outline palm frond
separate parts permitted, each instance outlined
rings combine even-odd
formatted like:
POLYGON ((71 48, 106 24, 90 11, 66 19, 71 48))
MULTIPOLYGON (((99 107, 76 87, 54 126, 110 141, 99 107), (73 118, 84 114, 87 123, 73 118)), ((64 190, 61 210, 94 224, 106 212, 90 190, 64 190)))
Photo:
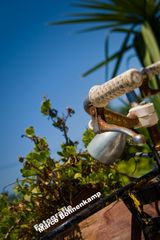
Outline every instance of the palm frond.
POLYGON ((121 46, 121 50, 118 56, 117 57, 117 58, 114 68, 112 75, 112 79, 115 75, 116 76, 117 73, 119 69, 120 65, 122 61, 122 59, 126 50, 129 40, 131 36, 131 34, 135 26, 133 24, 133 26, 127 33, 121 46))
MULTIPOLYGON (((82 0, 77 3, 72 4, 77 7, 85 8, 89 9, 93 9, 105 11, 120 12, 124 14, 126 14, 126 12, 130 14, 140 15, 143 16, 144 12, 144 6, 141 5, 143 4, 137 4, 137 1, 132 2, 128 1, 124 0, 126 1, 121 0, 117 1, 108 1, 107 3, 103 1, 88 1, 82 0)), ((144 1, 139 1, 142 2, 144 1)))
POLYGON ((68 19, 49 23, 51 25, 74 24, 85 24, 87 25, 86 29, 77 32, 85 32, 106 29, 108 34, 115 32, 120 32, 125 34, 122 42, 121 49, 98 64, 83 74, 84 77, 91 73, 100 68, 111 61, 116 59, 115 68, 112 75, 115 75, 119 69, 120 63, 125 52, 132 48, 135 48, 142 64, 144 60, 149 58, 154 59, 159 59, 160 37, 160 0, 94 0, 72 0, 74 1, 73 5, 77 8, 81 9, 82 12, 68 15, 68 19), (147 28, 146 22, 148 22, 152 29, 152 35, 151 33, 151 29, 147 28), (134 34, 135 36, 129 46, 130 38, 134 34), (132 29, 133 24, 136 28, 132 29), (93 26, 88 27, 90 23, 93 26), (139 39, 141 41, 135 41, 139 39), (143 26, 142 29, 139 27, 143 26))
POLYGON ((152 61, 155 62, 160 60, 160 50, 158 46, 158 44, 155 38, 152 30, 149 24, 146 22, 147 23, 143 24, 142 29, 142 35, 146 46, 150 54, 152 61))
MULTIPOLYGON (((125 26, 126 26, 130 25, 129 26, 131 25, 127 23, 123 23, 123 24, 116 22, 118 23, 114 22, 116 23, 109 24, 98 26, 87 28, 77 31, 77 33, 82 33, 94 31, 107 29, 111 29, 111 27, 114 31, 114 28, 125 26)), ((127 29, 126 30, 127 32, 127 29)))
MULTIPOLYGON (((105 12, 114 13, 124 13, 124 8, 120 6, 122 5, 116 5, 105 3, 98 2, 100 3, 96 4, 92 4, 76 3, 72 5, 78 7, 85 9, 94 10, 98 10, 96 11, 102 12, 100 11, 107 13, 105 12)), ((137 15, 137 11, 135 14, 137 15)), ((126 15, 126 10, 125 13, 126 15)), ((133 15, 133 10, 132 13, 133 15)))
MULTIPOLYGON (((105 39, 105 45, 104 43, 105 51, 105 59, 108 59, 109 57, 109 40, 111 31, 108 31, 105 39)), ((109 64, 106 64, 105 67, 105 77, 106 81, 107 81, 109 73, 109 64)))
POLYGON ((142 21, 141 17, 137 18, 133 16, 128 15, 124 16, 120 14, 102 14, 84 13, 80 13, 78 14, 73 14, 71 15, 72 19, 74 16, 74 19, 65 20, 53 22, 50 23, 50 25, 56 25, 80 23, 94 23, 92 22, 98 23, 102 23, 106 22, 112 24, 110 23, 129 24, 133 24, 133 23, 137 24, 141 22, 142 21))
POLYGON ((129 14, 135 13, 139 15, 144 16, 144 10, 146 2, 145 0, 137 1, 138 0, 133 0, 127 1, 129 0, 125 1, 127 0, 110 0, 109 2, 112 4, 114 4, 118 6, 119 4, 125 13, 126 12, 131 13, 129 14))
POLYGON ((129 29, 125 28, 115 28, 111 31, 116 32, 126 33, 133 34, 137 34, 138 33, 138 29, 137 31, 130 28, 129 29))
POLYGON ((63 20, 54 22, 51 22, 50 25, 61 24, 83 23, 104 22, 119 22, 119 24, 130 23, 141 23, 144 19, 145 15, 144 17, 145 2, 147 1, 140 0, 142 1, 133 0, 129 1, 123 0, 111 0, 107 2, 102 1, 86 0, 82 0, 77 2, 76 3, 75 1, 74 6, 83 8, 83 9, 87 10, 88 8, 89 12, 84 11, 82 13, 78 13, 72 14, 69 15, 70 19, 63 20), (90 12, 92 10, 94 10, 94 12, 90 12))
POLYGON ((146 1, 145 11, 147 16, 150 17, 156 12, 157 5, 155 0, 150 0, 146 1))
MULTIPOLYGON (((122 50, 119 51, 110 56, 109 58, 102 61, 92 68, 84 73, 82 76, 85 77, 90 74, 102 67, 115 59, 119 56, 120 53, 121 55, 122 50)), ((133 44, 131 44, 128 46, 124 49, 123 48, 123 52, 125 52, 132 48, 133 46, 133 44)))

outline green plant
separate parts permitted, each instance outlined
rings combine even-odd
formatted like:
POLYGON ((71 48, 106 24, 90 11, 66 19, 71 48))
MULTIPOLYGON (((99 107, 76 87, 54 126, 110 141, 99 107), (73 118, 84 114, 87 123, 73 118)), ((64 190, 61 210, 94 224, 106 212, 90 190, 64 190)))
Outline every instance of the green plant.
POLYGON ((160 57, 160 4, 159 0, 145 0, 141 1, 133 0, 130 1, 126 0, 80 0, 78 1, 73 1, 73 5, 78 8, 82 9, 80 13, 69 14, 70 19, 55 22, 51 22, 50 25, 60 24, 86 24, 90 24, 93 26, 85 29, 84 32, 103 29, 107 31, 107 39, 110 34, 115 32, 124 34, 123 42, 119 47, 118 51, 109 56, 106 52, 106 59, 97 64, 97 65, 82 75, 86 76, 96 70, 114 60, 116 60, 114 69, 112 75, 115 76, 117 74, 122 58, 127 51, 131 49, 134 49, 142 65, 145 66, 149 65, 153 62, 159 61, 160 57))
MULTIPOLYGON (((34 225, 41 222, 49 217, 63 207, 74 204, 74 198, 82 191, 86 190, 87 192, 93 189, 100 191, 104 194, 108 194, 116 189, 121 185, 120 176, 117 170, 109 168, 100 163, 95 161, 89 156, 87 152, 78 149, 78 143, 71 140, 68 135, 67 119, 74 114, 74 110, 68 107, 66 114, 59 116, 57 109, 52 109, 50 101, 51 100, 45 99, 41 106, 41 112, 52 120, 52 125, 63 133, 65 142, 62 145, 60 151, 58 151, 59 158, 57 161, 51 157, 51 151, 47 143, 47 140, 36 135, 34 128, 32 126, 26 129, 23 136, 31 140, 34 146, 32 151, 25 156, 19 158, 20 163, 24 165, 21 167, 22 180, 17 180, 14 190, 15 194, 12 201, 7 193, 2 193, 0 196, 0 215, 1 219, 0 234, 0 239, 21 239, 25 240, 32 239, 37 239, 41 234, 35 230, 34 225)), ((94 135, 89 129, 84 133, 83 138, 85 145, 89 142, 94 135)))
MULTIPOLYGON (((85 150, 78 150, 78 143, 71 140, 68 135, 67 119, 74 114, 74 110, 70 108, 67 109, 66 113, 59 117, 58 110, 51 108, 51 101, 45 98, 41 106, 41 112, 51 120, 53 126, 57 128, 63 133, 65 142, 62 145, 60 151, 58 151, 59 158, 57 161, 51 157, 51 152, 45 138, 41 138, 35 134, 35 130, 32 126, 26 129, 23 136, 31 140, 34 146, 33 150, 24 157, 20 157, 19 160, 23 165, 21 169, 22 179, 17 181, 14 190, 15 196, 11 199, 7 193, 2 193, 0 196, 0 216, 1 220, 0 233, 0 239, 9 239, 13 240, 20 239, 24 240, 33 239, 31 240, 38 239, 42 233, 35 230, 34 226, 53 215, 58 211, 65 206, 71 205, 74 206, 74 202, 78 195, 81 200, 81 193, 87 195, 91 190, 95 191, 99 191, 104 195, 109 194, 130 180, 131 178, 128 174, 128 170, 130 167, 130 176, 133 172, 133 159, 127 163, 127 169, 125 162, 118 163, 111 166, 106 166, 103 164, 94 160, 85 150)), ((83 135, 83 142, 86 147, 90 141, 94 136, 93 132, 87 129, 83 135)), ((147 170, 151 167, 149 162, 145 162, 145 166, 140 161, 138 164, 138 173, 141 170, 147 170)), ((44 233, 51 230, 51 228, 46 228, 44 233)), ((130 148, 130 153, 136 150, 130 148)), ((67 239, 71 239, 69 235, 67 239)))

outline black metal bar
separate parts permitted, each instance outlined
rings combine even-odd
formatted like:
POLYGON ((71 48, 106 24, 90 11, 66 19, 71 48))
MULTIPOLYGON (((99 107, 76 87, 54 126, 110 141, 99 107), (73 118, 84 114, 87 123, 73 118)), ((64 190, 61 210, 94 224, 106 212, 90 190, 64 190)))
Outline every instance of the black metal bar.
POLYGON ((148 204, 154 202, 159 201, 160 199, 160 182, 158 181, 159 182, 155 182, 145 186, 139 189, 138 189, 137 193, 136 193, 139 200, 141 201, 142 205, 148 204))
POLYGON ((138 222, 137 221, 133 215, 132 214, 131 229, 131 240, 141 240, 141 234, 142 232, 138 222))
POLYGON ((146 240, 153 240, 147 233, 146 235, 146 230, 150 229, 150 224, 152 219, 151 216, 150 216, 143 211, 143 207, 141 203, 137 197, 135 191, 127 192, 122 195, 122 199, 125 204, 132 214, 132 215, 137 222, 139 226, 143 232, 145 239, 146 240))
POLYGON ((71 217, 66 221, 62 224, 45 235, 41 237, 40 236, 40 240, 49 240, 53 239, 66 231, 70 228, 79 223, 83 220, 87 218, 98 211, 107 206, 111 203, 115 201, 119 198, 125 193, 123 192, 129 191, 135 188, 138 188, 139 184, 140 186, 146 183, 155 177, 160 174, 159 168, 156 168, 154 169, 148 173, 136 179, 130 183, 119 189, 113 193, 106 197, 102 198, 96 202, 89 206, 85 209, 71 217))
POLYGON ((153 154, 153 157, 157 164, 157 165, 159 168, 160 170, 160 159, 159 152, 154 148, 156 147, 152 146, 149 142, 147 143, 151 150, 153 154))

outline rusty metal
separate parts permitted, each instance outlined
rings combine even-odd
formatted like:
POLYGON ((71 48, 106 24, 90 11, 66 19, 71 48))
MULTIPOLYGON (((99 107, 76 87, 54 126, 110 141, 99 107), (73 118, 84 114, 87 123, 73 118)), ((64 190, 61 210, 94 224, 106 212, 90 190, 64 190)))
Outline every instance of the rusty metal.
POLYGON ((88 112, 91 116, 94 121, 96 121, 98 116, 102 116, 101 117, 105 122, 109 124, 113 124, 121 127, 130 128, 128 129, 133 128, 140 123, 137 117, 133 118, 130 118, 122 114, 118 113, 106 108, 97 108, 92 105, 89 107, 88 108, 88 112))
POLYGON ((95 117, 97 115, 97 111, 96 106, 95 108, 92 104, 88 109, 88 113, 93 117, 95 117))
POLYGON ((150 135, 155 148, 157 151, 160 151, 160 131, 157 124, 151 127, 148 127, 148 131, 150 135))
POLYGON ((132 130, 125 127, 118 126, 114 124, 109 124, 104 121, 101 117, 100 115, 97 116, 98 124, 99 128, 101 132, 111 131, 120 132, 125 134, 131 137, 132 137, 132 141, 137 144, 142 144, 142 146, 145 142, 145 139, 143 135, 139 134, 132 130))
POLYGON ((114 124, 119 126, 129 128, 134 128, 137 124, 138 126, 139 122, 138 118, 136 118, 132 119, 122 114, 115 112, 112 111, 112 110, 105 108, 98 108, 97 111, 98 115, 104 116, 103 117, 103 119, 108 123, 114 124))
POLYGON ((124 115, 117 113, 105 108, 97 108, 94 106, 90 104, 89 106, 88 104, 87 112, 91 115, 93 124, 95 126, 97 126, 95 131, 96 133, 100 133, 108 131, 111 131, 123 133, 131 137, 132 137, 132 142, 139 145, 143 145, 145 142, 144 136, 135 132, 136 131, 131 130, 131 128, 134 128, 139 122, 138 118, 134 118, 132 119, 124 115))
POLYGON ((144 82, 146 83, 144 84, 140 87, 142 96, 143 96, 147 97, 152 96, 156 94, 160 93, 160 89, 153 89, 148 86, 148 82, 144 82))

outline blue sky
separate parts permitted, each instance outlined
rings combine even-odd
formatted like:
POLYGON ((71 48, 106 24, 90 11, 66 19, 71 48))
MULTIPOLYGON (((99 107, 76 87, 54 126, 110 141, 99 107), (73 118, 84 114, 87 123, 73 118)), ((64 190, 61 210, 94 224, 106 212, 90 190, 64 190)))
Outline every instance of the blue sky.
MULTIPOLYGON (((83 109, 83 101, 90 87, 95 84, 104 82, 105 78, 105 70, 104 68, 85 78, 81 77, 82 73, 100 61, 104 59, 104 42, 106 34, 105 31, 81 34, 76 33, 80 26, 71 25, 48 27, 48 22, 57 20, 63 18, 65 14, 76 10, 70 6, 71 0, 26 0, 14 0, 0 1, 0 29, 1 33, 0 42, 0 50, 1 54, 0 63, 0 78, 1 92, 0 96, 1 120, 0 129, 1 133, 0 144, 1 148, 0 161, 0 191, 2 191, 3 187, 15 181, 17 177, 21 178, 19 171, 21 165, 18 161, 18 156, 25 156, 32 148, 32 144, 26 139, 22 139, 21 136, 26 128, 31 125, 35 127, 36 133, 40 136, 46 136, 54 157, 63 140, 62 136, 40 112, 40 105, 44 96, 50 98, 54 107, 58 109, 60 113, 65 111, 66 107, 70 106, 75 109, 76 113, 69 123, 70 129, 70 135, 73 140, 80 140, 83 132, 87 125, 89 118, 83 109)), ((118 37, 114 36, 111 46, 111 53, 118 45, 122 35, 118 35, 118 37)), ((126 65, 122 65, 121 70, 126 71, 126 65)), ((138 63, 134 60, 134 67, 138 63)))

